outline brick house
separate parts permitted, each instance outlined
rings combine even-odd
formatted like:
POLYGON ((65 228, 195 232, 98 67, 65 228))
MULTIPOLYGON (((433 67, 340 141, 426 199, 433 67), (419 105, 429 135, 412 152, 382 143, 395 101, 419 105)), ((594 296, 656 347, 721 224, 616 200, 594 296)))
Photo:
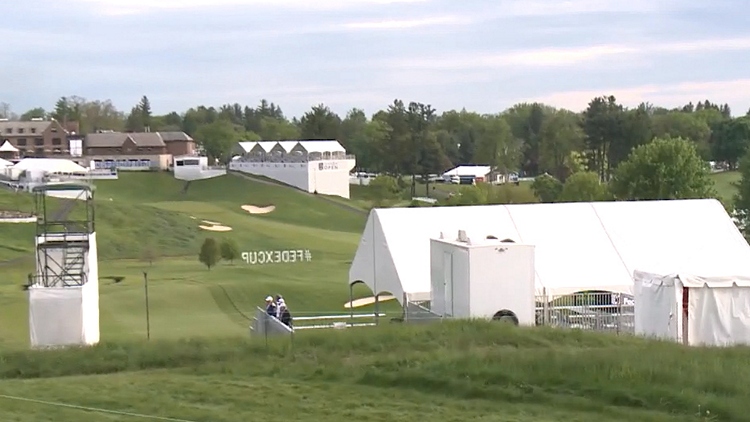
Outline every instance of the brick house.
POLYGON ((93 162, 96 168, 117 168, 121 170, 166 170, 171 165, 172 157, 182 151, 194 151, 194 141, 188 135, 177 132, 167 132, 163 133, 155 132, 124 133, 119 132, 101 132, 89 134, 85 137, 83 145, 84 155, 89 166, 93 162), (163 139, 166 134, 168 140, 163 139))
POLYGON ((16 121, 0 120, 0 144, 3 144, 6 140, 14 147, 18 149, 19 158, 32 157, 42 157, 69 156, 68 132, 57 121, 53 120, 46 121, 42 120, 22 121, 16 121))

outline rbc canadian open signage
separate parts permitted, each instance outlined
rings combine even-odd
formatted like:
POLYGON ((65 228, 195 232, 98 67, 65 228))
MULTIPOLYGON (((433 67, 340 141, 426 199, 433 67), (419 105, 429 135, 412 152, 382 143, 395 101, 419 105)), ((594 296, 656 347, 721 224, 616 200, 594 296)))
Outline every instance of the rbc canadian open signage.
POLYGON ((338 168, 338 163, 334 162, 320 162, 318 167, 320 171, 327 170, 337 170, 338 168))
POLYGON ((257 251, 252 251, 242 252, 241 257, 244 262, 251 265, 257 265, 281 263, 287 263, 310 262, 312 259, 312 255, 310 250, 306 249, 304 250, 279 250, 257 251))

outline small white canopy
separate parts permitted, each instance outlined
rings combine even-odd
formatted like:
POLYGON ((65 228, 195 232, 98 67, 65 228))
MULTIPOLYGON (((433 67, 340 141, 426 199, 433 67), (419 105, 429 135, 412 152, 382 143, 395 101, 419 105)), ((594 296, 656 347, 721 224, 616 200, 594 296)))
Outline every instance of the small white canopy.
POLYGON ((491 171, 491 166, 459 166, 455 168, 444 173, 443 176, 446 177, 458 176, 461 177, 486 177, 491 171))
POLYGON ((10 142, 6 140, 0 147, 0 152, 18 152, 19 150, 13 146, 10 142))
POLYGON ((9 161, 5 160, 1 158, 0 159, 0 168, 9 167, 13 165, 13 163, 9 161))
POLYGON ((87 173, 89 170, 81 166, 70 160, 65 159, 45 158, 24 158, 12 167, 15 169, 21 171, 43 171, 49 173, 61 173, 65 174, 76 173, 87 173))

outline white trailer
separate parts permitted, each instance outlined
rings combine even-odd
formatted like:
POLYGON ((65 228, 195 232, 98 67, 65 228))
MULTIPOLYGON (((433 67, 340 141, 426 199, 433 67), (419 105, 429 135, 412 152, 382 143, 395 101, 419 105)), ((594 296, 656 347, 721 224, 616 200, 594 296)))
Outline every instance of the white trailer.
POLYGON ((477 241, 467 238, 464 232, 460 231, 457 240, 431 239, 431 263, 430 268, 432 285, 430 306, 432 313, 450 318, 481 318, 503 320, 509 320, 516 324, 531 326, 535 324, 535 270, 534 257, 535 247, 531 245, 502 242, 496 239, 481 239, 477 241))

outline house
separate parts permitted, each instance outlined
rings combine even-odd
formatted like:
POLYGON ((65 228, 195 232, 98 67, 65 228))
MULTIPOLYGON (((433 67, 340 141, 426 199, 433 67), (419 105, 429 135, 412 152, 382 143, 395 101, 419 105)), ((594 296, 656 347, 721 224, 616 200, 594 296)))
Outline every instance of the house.
POLYGON ((84 155, 90 167, 92 163, 95 168, 116 168, 122 170, 138 170, 167 169, 172 157, 167 152, 166 144, 158 133, 132 133, 110 132, 89 133, 85 138, 83 143, 84 155))
POLYGON ((4 144, 6 140, 12 146, 18 149, 18 158, 33 157, 66 156, 69 154, 68 133, 59 122, 52 120, 47 120, 36 119, 29 121, 18 121, 0 120, 0 143, 4 144))
POLYGON ((165 144, 167 149, 167 153, 174 156, 196 155, 196 143, 194 139, 184 132, 158 132, 165 144))
POLYGON ((491 166, 459 166, 448 171, 443 174, 443 178, 446 183, 465 184, 472 184, 475 182, 484 182, 491 183, 494 181, 490 180, 491 172, 491 166))

